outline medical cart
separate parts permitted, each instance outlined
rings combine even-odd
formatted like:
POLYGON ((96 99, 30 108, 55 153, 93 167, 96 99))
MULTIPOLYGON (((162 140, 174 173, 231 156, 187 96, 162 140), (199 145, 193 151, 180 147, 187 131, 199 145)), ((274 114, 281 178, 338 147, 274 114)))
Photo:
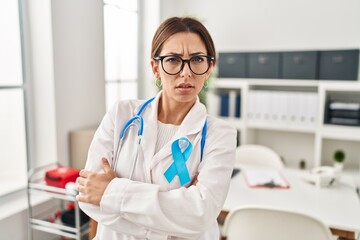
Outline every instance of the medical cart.
POLYGON ((65 189, 47 185, 45 182, 44 177, 47 170, 55 168, 61 165, 57 164, 51 164, 30 170, 28 176, 28 188, 27 186, 29 218, 28 220, 29 232, 29 239, 33 239, 34 235, 33 230, 37 230, 50 233, 61 236, 65 239, 74 239, 79 240, 84 239, 89 231, 89 223, 80 224, 80 210, 74 194, 65 189), (35 194, 42 194, 45 199, 50 200, 59 200, 59 208, 63 210, 65 209, 66 204, 72 203, 74 204, 75 220, 75 226, 64 225, 59 219, 56 221, 52 218, 53 213, 39 214, 35 214, 33 210, 34 206, 32 199, 35 194))

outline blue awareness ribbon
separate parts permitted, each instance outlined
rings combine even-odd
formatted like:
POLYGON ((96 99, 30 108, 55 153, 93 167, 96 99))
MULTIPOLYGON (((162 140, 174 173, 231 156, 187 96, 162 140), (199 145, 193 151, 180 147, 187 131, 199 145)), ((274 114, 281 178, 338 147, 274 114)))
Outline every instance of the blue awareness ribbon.
POLYGON ((179 139, 174 141, 171 146, 173 159, 174 161, 166 171, 165 171, 164 175, 167 180, 169 183, 173 180, 176 175, 179 177, 181 186, 183 186, 188 183, 190 182, 190 177, 186 164, 186 162, 191 154, 192 150, 192 145, 190 141, 186 138, 181 138, 179 139), (185 145, 186 143, 187 145, 186 149, 182 152, 181 148, 185 145), (181 144, 182 146, 179 145, 181 144))

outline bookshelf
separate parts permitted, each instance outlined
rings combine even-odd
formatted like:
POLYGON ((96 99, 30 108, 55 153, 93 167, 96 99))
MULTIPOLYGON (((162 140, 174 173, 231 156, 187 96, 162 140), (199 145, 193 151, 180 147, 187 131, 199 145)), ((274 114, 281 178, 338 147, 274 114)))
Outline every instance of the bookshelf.
POLYGON ((288 167, 298 168, 300 160, 305 159, 307 169, 323 165, 332 165, 332 155, 335 150, 341 148, 346 152, 345 170, 360 172, 360 126, 337 125, 325 123, 325 112, 329 96, 337 95, 342 96, 351 96, 360 101, 360 81, 354 81, 297 80, 275 79, 233 78, 216 78, 210 88, 207 97, 207 102, 209 114, 217 116, 227 121, 237 129, 239 134, 239 144, 262 144, 270 147, 279 153, 288 167), (221 96, 224 92, 229 94, 228 113, 225 117, 221 109, 227 105, 222 102, 221 96), (240 94, 240 104, 236 103, 236 94, 240 94), (236 116, 235 111, 240 111, 240 116, 236 116), (257 120, 256 114, 261 115, 257 120), (236 109, 237 104, 241 109, 236 109))

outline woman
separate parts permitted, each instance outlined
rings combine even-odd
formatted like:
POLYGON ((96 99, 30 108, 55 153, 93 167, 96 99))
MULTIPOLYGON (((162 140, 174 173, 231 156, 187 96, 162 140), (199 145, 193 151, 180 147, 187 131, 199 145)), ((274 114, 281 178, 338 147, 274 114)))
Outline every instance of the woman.
POLYGON ((225 200, 235 157, 236 131, 223 121, 207 115, 205 106, 199 102, 197 95, 204 86, 215 63, 215 49, 212 39, 205 27, 195 19, 174 17, 166 20, 158 28, 153 38, 151 67, 154 75, 162 84, 162 89, 155 98, 147 101, 134 100, 120 101, 106 114, 97 131, 91 144, 85 169, 81 171, 80 176, 77 181, 80 194, 77 196, 81 209, 92 218, 99 222, 96 239, 214 239, 219 240, 219 232, 216 220, 225 200), (137 136, 140 115, 143 120, 143 133, 141 138, 137 136), (135 120, 127 127, 127 121, 136 115, 135 120), (126 139, 122 142, 118 141, 120 137, 126 139), (129 131, 123 131, 124 127, 129 131))

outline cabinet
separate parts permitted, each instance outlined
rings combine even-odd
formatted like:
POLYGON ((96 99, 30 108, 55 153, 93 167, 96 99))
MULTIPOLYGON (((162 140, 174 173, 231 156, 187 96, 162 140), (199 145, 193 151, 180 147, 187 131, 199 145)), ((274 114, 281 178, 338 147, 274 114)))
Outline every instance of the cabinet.
POLYGON ((79 240, 86 236, 89 230, 89 223, 87 222, 83 224, 81 223, 80 210, 74 194, 71 193, 65 189, 46 185, 44 178, 46 170, 51 169, 57 166, 56 164, 49 165, 34 169, 29 172, 28 186, 27 190, 28 196, 29 217, 28 221, 29 225, 29 238, 33 240, 33 230, 37 230, 64 237, 67 239, 74 239, 79 240), (56 205, 58 205, 59 212, 66 208, 66 205, 70 203, 74 205, 74 226, 66 225, 59 220, 56 221, 52 220, 55 209, 51 209, 42 213, 35 214, 33 210, 32 198, 38 194, 46 195, 49 200, 57 201, 56 205))
POLYGON ((353 96, 360 97, 360 83, 347 81, 333 81, 270 79, 226 78, 219 78, 213 80, 207 96, 207 104, 209 113, 222 118, 237 128, 239 134, 238 138, 239 144, 262 144, 270 147, 279 153, 288 167, 298 167, 301 159, 305 160, 307 169, 322 165, 332 165, 333 154, 336 149, 342 149, 346 152, 345 170, 352 173, 359 178, 360 174, 360 127, 326 124, 324 120, 326 102, 330 95, 353 96), (229 96, 229 109, 226 117, 220 115, 223 104, 220 96, 227 92, 229 96), (236 94, 240 95, 240 105, 234 101, 236 94), (240 112, 240 117, 236 116, 236 111, 240 112), (236 109, 238 104, 241 109, 236 109))

